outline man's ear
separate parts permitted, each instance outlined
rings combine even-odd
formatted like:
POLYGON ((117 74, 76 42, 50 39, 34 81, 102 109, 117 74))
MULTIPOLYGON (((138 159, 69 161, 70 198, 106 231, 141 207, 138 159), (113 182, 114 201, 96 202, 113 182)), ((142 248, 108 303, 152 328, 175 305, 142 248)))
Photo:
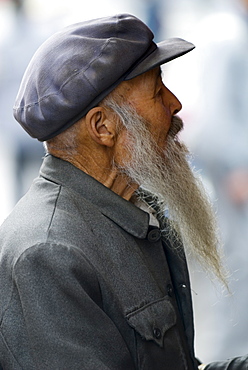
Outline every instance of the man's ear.
POLYGON ((117 136, 117 132, 116 123, 114 119, 114 114, 104 108, 99 106, 91 109, 85 116, 85 120, 86 126, 91 137, 94 141, 101 145, 106 145, 104 146, 112 147, 115 143, 117 136))

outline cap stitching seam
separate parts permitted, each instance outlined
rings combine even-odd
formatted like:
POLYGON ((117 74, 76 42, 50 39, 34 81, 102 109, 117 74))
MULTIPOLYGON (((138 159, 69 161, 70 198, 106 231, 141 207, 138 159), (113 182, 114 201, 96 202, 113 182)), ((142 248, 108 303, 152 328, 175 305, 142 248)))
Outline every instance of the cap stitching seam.
MULTIPOLYGON (((32 107, 37 105, 44 100, 49 97, 60 95, 63 89, 73 78, 81 73, 84 74, 90 67, 95 61, 101 57, 104 51, 107 46, 111 41, 114 38, 112 37, 107 41, 102 49, 100 54, 95 58, 91 62, 87 68, 83 70, 81 70, 77 73, 74 74, 67 79, 63 84, 57 93, 52 93, 48 95, 46 95, 39 99, 37 102, 31 103, 22 107, 13 106, 13 110, 18 111, 24 110, 26 108, 32 107)), ((91 86, 95 91, 97 91, 94 87, 90 82, 86 76, 85 77, 91 86)))

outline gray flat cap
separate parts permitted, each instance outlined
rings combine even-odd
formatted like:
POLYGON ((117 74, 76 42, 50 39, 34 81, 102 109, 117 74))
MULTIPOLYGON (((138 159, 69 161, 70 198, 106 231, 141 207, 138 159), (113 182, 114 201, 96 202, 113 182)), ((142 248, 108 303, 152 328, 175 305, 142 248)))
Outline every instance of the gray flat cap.
POLYGON ((14 108, 14 116, 30 136, 42 141, 47 140, 57 135, 75 123, 112 91, 122 81, 131 79, 159 65, 163 64, 188 52, 194 48, 193 44, 181 39, 171 39, 155 44, 153 40, 154 35, 148 27, 139 19, 129 14, 123 14, 104 18, 74 24, 56 33, 43 43, 34 55, 23 77, 14 108))

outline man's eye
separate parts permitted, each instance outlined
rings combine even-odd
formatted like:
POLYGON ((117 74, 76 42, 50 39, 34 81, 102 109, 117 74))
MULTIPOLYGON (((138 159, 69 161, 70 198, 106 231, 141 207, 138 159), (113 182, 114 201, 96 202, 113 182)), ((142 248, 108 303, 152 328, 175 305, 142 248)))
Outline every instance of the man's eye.
POLYGON ((161 97, 162 91, 162 89, 159 89, 156 94, 156 97, 161 97))

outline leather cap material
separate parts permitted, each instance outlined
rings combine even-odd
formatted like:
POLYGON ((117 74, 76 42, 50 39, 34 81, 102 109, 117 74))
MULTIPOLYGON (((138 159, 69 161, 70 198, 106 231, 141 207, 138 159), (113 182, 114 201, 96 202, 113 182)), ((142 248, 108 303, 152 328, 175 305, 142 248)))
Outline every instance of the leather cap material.
POLYGON ((131 79, 155 67, 178 57, 192 50, 194 45, 182 39, 171 39, 155 44, 153 40, 154 35, 148 27, 139 19, 129 14, 123 14, 115 16, 102 18, 71 25, 56 33, 41 45, 30 62, 23 77, 14 108, 14 116, 30 136, 42 141, 47 140, 57 135, 72 125, 84 116, 116 87, 122 81, 131 79))

